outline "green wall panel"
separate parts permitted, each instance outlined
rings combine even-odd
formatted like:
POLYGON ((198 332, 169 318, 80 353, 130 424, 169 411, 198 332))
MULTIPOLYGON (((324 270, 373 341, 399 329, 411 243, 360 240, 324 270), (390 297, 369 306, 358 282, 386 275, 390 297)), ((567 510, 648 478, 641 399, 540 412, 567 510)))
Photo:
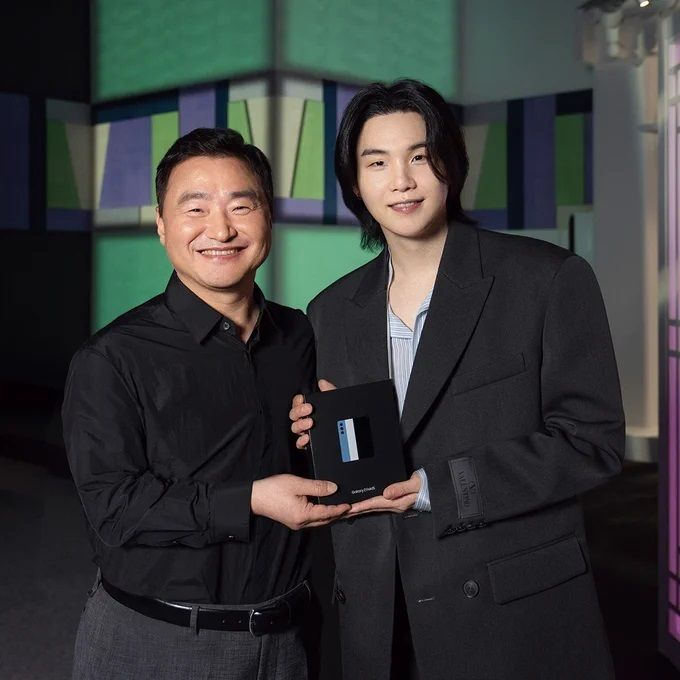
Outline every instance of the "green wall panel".
POLYGON ((197 2, 182 0, 96 0, 93 12, 93 90, 95 100, 100 101, 212 80, 216 80, 272 67, 272 33, 271 0, 251 0, 244 2, 217 0, 201 0, 197 2))
POLYGON ((360 230, 353 227, 289 226, 277 225, 274 232, 275 290, 273 299, 288 306, 305 310, 308 303, 315 295, 340 277, 374 258, 377 254, 360 248, 360 230))
POLYGON ((293 180, 292 198, 319 199, 324 200, 324 131, 323 124, 324 108, 322 102, 307 100, 305 103, 301 130, 293 180))
POLYGON ((501 209, 507 207, 507 124, 498 122, 489 125, 474 205, 474 209, 501 209))
POLYGON ((427 4, 407 0, 392 0, 388 3, 382 0, 288 0, 281 3, 284 66, 341 79, 345 78, 365 80, 391 80, 403 77, 412 77, 424 80, 441 92, 448 99, 454 99, 458 93, 458 4, 452 0, 428 0, 427 4))
POLYGON ((72 166, 70 152, 64 123, 60 121, 47 120, 47 207, 52 208, 69 208, 76 209, 81 207, 72 166))
POLYGON ((556 183, 556 205, 581 205, 584 201, 584 160, 584 115, 578 114, 557 116, 555 122, 555 161, 556 183))
POLYGON ((243 137, 246 143, 252 144, 252 136, 246 100, 228 102, 227 119, 227 123, 228 127, 239 132, 243 137))
POLYGON ((179 116, 178 112, 170 112, 151 116, 151 190, 150 205, 156 203, 155 188, 155 176, 157 166, 169 148, 177 139, 179 135, 179 116))

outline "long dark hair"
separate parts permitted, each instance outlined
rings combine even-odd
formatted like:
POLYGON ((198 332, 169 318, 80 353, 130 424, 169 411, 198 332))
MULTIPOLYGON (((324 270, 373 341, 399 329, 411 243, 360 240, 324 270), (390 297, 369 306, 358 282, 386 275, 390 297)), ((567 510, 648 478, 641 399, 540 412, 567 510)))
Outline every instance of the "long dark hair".
POLYGON ((475 222, 463 212, 460 196, 468 171, 469 163, 462 131, 450 107, 438 92, 421 82, 409 79, 401 79, 390 84, 374 83, 361 89, 350 101, 342 117, 335 148, 335 171, 341 187, 344 202, 360 221, 362 230, 361 241, 362 248, 376 249, 385 245, 385 239, 380 226, 354 191, 357 184, 357 143, 362 129, 367 120, 375 116, 399 112, 416 112, 422 116, 426 126, 426 143, 434 174, 449 186, 446 205, 447 221, 475 222))

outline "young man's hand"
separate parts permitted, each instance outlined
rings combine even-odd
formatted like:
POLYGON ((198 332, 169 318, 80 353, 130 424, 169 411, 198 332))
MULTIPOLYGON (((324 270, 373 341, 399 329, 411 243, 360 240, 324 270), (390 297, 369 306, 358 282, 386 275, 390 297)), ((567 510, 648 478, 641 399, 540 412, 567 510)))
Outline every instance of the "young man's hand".
POLYGON ((346 517, 352 517, 373 512, 385 512, 402 513, 412 508, 417 498, 421 485, 421 479, 417 472, 414 472, 410 479, 400 482, 395 483, 385 488, 383 495, 374 497, 352 504, 351 509, 346 517))
POLYGON ((254 514, 264 516, 283 524, 292 530, 325 525, 347 514, 351 508, 350 504, 332 505, 313 504, 308 496, 319 497, 330 496, 338 489, 335 483, 329 481, 308 479, 289 474, 280 474, 253 481, 251 497, 251 509, 254 514))
MULTIPOLYGON (((298 436, 296 443, 297 449, 304 449, 309 442, 309 436, 308 432, 313 426, 314 422, 311 416, 313 409, 312 405, 305 402, 302 394, 298 394, 293 397, 292 407, 289 413, 289 417, 292 422, 291 431, 298 436)), ((336 389, 335 385, 325 379, 319 379, 318 384, 321 391, 327 391, 336 389)))

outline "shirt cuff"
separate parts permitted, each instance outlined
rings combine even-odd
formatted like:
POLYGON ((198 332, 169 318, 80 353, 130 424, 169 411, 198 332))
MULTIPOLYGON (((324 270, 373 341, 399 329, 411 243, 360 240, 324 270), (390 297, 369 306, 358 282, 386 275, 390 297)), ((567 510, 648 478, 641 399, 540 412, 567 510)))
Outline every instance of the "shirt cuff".
POLYGON ((213 542, 221 542, 231 540, 246 542, 250 540, 250 528, 251 506, 252 482, 230 483, 218 483, 213 485, 211 496, 211 504, 210 523, 213 542))
POLYGON ((417 497, 413 507, 415 510, 423 512, 430 512, 431 508, 429 490, 427 475, 423 467, 416 470, 421 482, 421 486, 417 497))

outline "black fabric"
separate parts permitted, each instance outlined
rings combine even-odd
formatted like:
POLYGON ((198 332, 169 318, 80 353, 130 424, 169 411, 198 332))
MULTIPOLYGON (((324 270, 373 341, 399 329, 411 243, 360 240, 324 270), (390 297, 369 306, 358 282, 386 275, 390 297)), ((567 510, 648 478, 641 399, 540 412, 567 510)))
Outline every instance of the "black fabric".
POLYGON ((173 275, 164 293, 123 315, 92 337, 72 359, 63 408, 64 432, 70 467, 87 517, 95 559, 107 581, 130 593, 172 601, 237 604, 264 601, 289 590, 306 577, 305 534, 250 513, 252 480, 289 471, 305 474, 305 457, 295 450, 287 415, 293 395, 313 386, 314 352, 312 331, 303 314, 261 299, 260 321, 245 345, 234 331, 233 324, 193 294, 173 275))
MULTIPOLYGON (((581 257, 545 242, 455 224, 450 227, 405 398, 401 426, 409 471, 423 467, 428 477, 432 513, 372 514, 332 525, 337 579, 345 598, 339 609, 344 677, 389 680, 397 554, 416 658, 421 675, 428 678, 503 678, 507 680, 603 680, 614 675, 594 588, 578 495, 620 472, 625 440, 624 418, 615 360, 602 299, 592 270, 581 257), (520 567, 486 567, 522 554, 520 567), (462 468, 465 473, 455 484, 451 471, 462 468), (532 553, 535 547, 557 545, 532 553)), ((383 255, 338 281, 313 300, 308 310, 317 340, 318 375, 341 387, 387 378, 386 301, 387 257, 383 255)))

